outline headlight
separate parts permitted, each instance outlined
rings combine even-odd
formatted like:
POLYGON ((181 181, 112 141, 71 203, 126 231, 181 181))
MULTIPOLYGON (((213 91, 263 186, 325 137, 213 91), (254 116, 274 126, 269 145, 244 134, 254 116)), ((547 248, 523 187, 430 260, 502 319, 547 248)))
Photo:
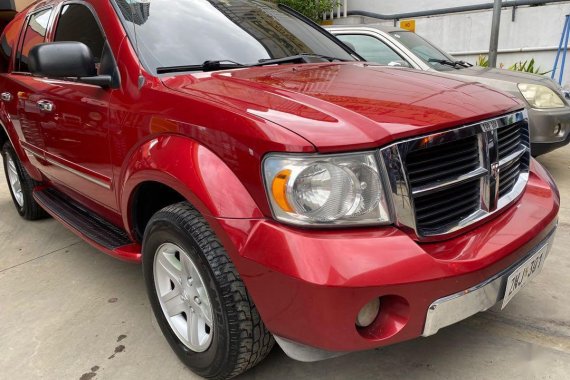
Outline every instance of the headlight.
POLYGON ((386 224, 390 223, 389 211, 378 167, 373 153, 360 153, 325 156, 306 156, 277 154, 268 156, 264 161, 264 175, 266 187, 274 216, 277 220, 298 225, 361 225, 386 224))
POLYGON ((557 108, 561 108, 565 107, 565 105, 561 98, 556 92, 545 86, 540 85, 528 84, 519 84, 518 87, 520 91, 525 98, 533 108, 544 109, 557 108))

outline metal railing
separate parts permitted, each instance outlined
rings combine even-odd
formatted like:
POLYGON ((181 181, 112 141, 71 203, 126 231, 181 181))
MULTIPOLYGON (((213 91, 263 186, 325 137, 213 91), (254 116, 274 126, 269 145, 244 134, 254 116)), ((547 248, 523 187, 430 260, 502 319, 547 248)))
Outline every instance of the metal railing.
MULTIPOLYGON (((382 20, 399 20, 411 18, 434 16, 473 11, 488 10, 493 9, 494 3, 490 2, 472 5, 451 7, 431 10, 391 14, 383 14, 361 10, 348 10, 348 0, 341 0, 336 8, 323 16, 324 20, 352 16, 361 16, 374 18, 382 20)), ((502 6, 503 8, 523 6, 548 4, 553 3, 568 2, 568 0, 504 0, 502 6)))
POLYGON ((332 9, 331 9, 330 13, 326 12, 328 13, 323 14, 323 20, 332 20, 336 18, 344 18, 348 17, 348 0, 341 0, 343 1, 338 1, 337 6, 332 9), (335 15, 336 12, 336 17, 335 15))

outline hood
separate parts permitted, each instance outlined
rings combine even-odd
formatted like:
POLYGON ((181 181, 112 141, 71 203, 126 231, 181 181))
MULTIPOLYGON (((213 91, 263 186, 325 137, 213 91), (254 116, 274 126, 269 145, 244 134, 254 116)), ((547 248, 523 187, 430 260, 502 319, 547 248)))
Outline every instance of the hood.
POLYGON ((477 83, 468 82, 452 77, 405 69, 376 66, 363 63, 326 63, 322 64, 286 65, 251 68, 210 73, 189 74, 163 78, 163 83, 172 90, 214 101, 275 123, 307 139, 321 151, 343 151, 376 147, 395 140, 479 121, 523 108, 521 104, 512 97, 477 83))
POLYGON ((504 81, 516 83, 523 83, 540 84, 550 86, 554 83, 549 77, 523 72, 493 68, 483 68, 474 66, 457 71, 456 74, 462 75, 475 78, 484 78, 504 81))
POLYGON ((451 74, 460 76, 467 80, 477 81, 486 85, 498 88, 501 90, 510 92, 522 97, 517 86, 520 83, 544 85, 559 93, 563 93, 559 85, 550 78, 546 76, 514 71, 503 69, 475 67, 471 67, 455 71, 447 72, 451 74))

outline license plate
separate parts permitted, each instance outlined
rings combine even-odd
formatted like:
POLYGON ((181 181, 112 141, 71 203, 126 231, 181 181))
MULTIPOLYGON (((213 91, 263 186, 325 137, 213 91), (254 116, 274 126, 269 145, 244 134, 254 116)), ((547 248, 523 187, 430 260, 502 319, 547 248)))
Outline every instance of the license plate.
POLYGON ((509 276, 507 282, 505 296, 503 301, 502 308, 504 309, 517 293, 529 283, 535 277, 541 272, 543 266, 549 251, 549 243, 548 243, 509 276))

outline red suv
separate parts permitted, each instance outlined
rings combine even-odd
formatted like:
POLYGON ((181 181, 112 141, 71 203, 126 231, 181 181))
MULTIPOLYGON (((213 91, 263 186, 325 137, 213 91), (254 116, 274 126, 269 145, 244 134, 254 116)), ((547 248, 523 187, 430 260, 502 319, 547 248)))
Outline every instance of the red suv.
POLYGON ((213 379, 228 379, 254 366, 268 354, 275 340, 294 359, 312 361, 434 334, 438 330, 498 304, 504 307, 541 269, 550 249, 557 222, 559 195, 551 176, 530 156, 527 114, 516 99, 481 85, 404 69, 367 64, 327 32, 288 8, 259 0, 134 0, 83 1, 41 0, 17 16, 5 29, 0 42, 1 136, 6 174, 16 208, 29 221, 50 214, 89 243, 114 257, 142 264, 150 301, 164 335, 180 359, 198 374, 213 379))

